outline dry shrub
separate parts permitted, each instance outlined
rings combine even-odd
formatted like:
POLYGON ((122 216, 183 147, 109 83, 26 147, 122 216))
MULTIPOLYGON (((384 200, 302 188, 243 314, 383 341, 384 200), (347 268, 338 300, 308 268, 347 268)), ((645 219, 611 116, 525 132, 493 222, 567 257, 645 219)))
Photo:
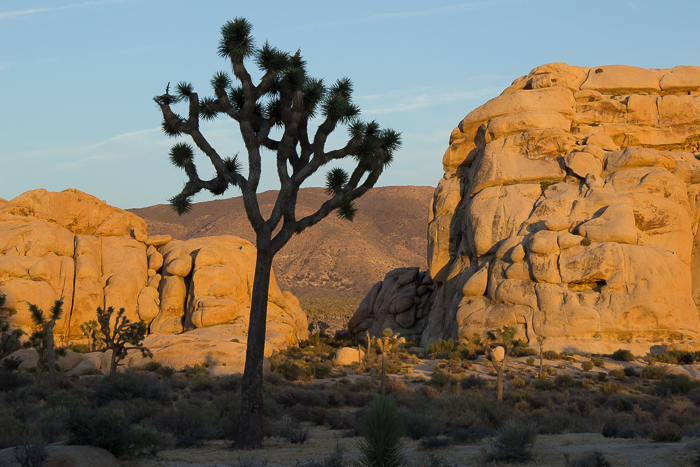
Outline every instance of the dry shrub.
POLYGON ((515 462, 522 463, 532 461, 532 454, 531 450, 536 440, 539 428, 533 421, 512 420, 506 422, 499 430, 494 440, 491 444, 490 449, 486 457, 486 462, 515 462))
POLYGON ((678 442, 682 440, 684 435, 683 430, 673 423, 669 422, 659 423, 653 426, 649 434, 651 439, 656 442, 678 442))

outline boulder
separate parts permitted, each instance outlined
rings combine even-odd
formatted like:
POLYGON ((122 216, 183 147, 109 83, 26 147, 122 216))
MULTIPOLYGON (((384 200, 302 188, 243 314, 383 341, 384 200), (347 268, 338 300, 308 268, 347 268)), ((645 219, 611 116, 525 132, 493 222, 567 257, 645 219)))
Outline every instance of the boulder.
POLYGON ((344 347, 337 349, 332 363, 336 366, 344 366, 359 363, 364 356, 364 352, 360 350, 350 347, 344 347))
POLYGON ((433 294, 434 284, 427 271, 421 272, 416 268, 399 268, 387 273, 383 281, 376 284, 362 302, 347 325, 349 330, 357 339, 364 339, 367 332, 372 336, 381 336, 384 329, 389 328, 405 338, 413 338, 421 336, 426 324, 426 318, 434 298, 433 294))

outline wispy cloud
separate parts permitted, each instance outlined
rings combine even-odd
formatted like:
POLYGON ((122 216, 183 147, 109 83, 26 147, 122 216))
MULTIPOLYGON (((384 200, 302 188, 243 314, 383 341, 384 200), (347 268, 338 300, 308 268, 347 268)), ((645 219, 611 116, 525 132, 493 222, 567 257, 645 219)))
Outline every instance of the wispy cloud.
POLYGON ((21 10, 17 10, 2 12, 0 12, 0 19, 12 18, 30 15, 39 13, 43 13, 62 10, 71 9, 101 5, 106 4, 121 3, 125 0, 101 0, 103 1, 98 1, 78 3, 53 7, 33 8, 21 10))
MULTIPOLYGON (((398 90, 382 94, 360 96, 356 98, 361 105, 364 115, 377 115, 382 114, 414 111, 450 102, 487 99, 500 91, 502 87, 498 86, 476 87, 466 84, 460 85, 451 84, 446 86, 426 87, 398 90)), ((497 78, 492 78, 497 82, 497 78)))
POLYGON ((412 11, 396 11, 366 16, 355 19, 355 21, 379 21, 395 19, 436 16, 489 9, 497 8, 516 3, 522 3, 522 0, 484 0, 480 1, 466 2, 457 4, 412 11))

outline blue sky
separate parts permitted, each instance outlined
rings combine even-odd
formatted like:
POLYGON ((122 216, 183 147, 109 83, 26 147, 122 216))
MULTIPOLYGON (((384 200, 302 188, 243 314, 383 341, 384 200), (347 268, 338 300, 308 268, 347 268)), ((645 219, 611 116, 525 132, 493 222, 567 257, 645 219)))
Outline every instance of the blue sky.
MULTIPOLYGON (((10 199, 28 190, 77 188, 125 209, 162 203, 179 192, 185 180, 184 173, 169 165, 167 153, 174 142, 160 131, 161 116, 151 97, 162 93, 167 82, 189 81, 200 95, 211 95, 209 80, 214 72, 229 68, 216 53, 222 23, 241 15, 251 21, 258 44, 266 40, 284 50, 301 49, 311 75, 330 82, 345 76, 352 78, 363 120, 375 120, 402 133, 404 145, 378 185, 436 185, 442 175, 441 161, 451 130, 470 111, 497 95, 515 79, 541 64, 560 61, 582 66, 621 64, 665 69, 678 65, 700 65, 699 1, 666 2, 633 0, 572 1, 504 0, 460 1, 302 1, 289 2, 144 0, 66 1, 0 0, 0 198, 10 199)), ((224 155, 245 154, 233 121, 221 119, 204 126, 212 144, 224 155)), ((276 189, 274 169, 263 178, 261 190, 276 189)), ((197 160, 203 177, 212 173, 204 159, 197 160)), ((341 146, 345 132, 342 128, 333 143, 341 146)), ((239 196, 233 188, 223 196, 239 196)), ((323 173, 312 183, 321 186, 323 173)), ((194 201, 213 199, 200 194, 194 201)))

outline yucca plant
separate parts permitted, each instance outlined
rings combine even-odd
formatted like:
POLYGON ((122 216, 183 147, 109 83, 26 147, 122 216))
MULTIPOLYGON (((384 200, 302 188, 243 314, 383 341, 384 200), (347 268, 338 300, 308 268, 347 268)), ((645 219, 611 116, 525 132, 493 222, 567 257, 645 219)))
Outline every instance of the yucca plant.
POLYGON ((366 467, 397 467, 406 465, 403 454, 404 446, 402 425, 392 398, 388 396, 378 396, 370 406, 362 421, 361 439, 357 442, 361 455, 359 465, 366 467))

